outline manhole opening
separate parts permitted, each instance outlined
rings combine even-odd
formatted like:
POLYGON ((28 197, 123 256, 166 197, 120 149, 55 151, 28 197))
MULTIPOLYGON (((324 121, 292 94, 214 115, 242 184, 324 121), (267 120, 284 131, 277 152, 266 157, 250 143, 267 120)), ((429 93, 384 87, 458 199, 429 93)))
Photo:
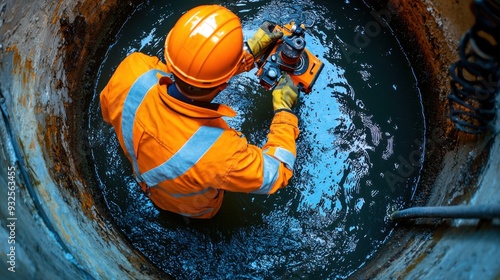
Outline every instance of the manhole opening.
MULTIPOLYGON (((193 7, 185 3, 167 3, 155 0, 138 8, 122 27, 101 64, 93 99, 88 110, 88 133, 95 174, 110 213, 118 227, 133 245, 161 269, 179 279, 191 279, 199 276, 229 278, 251 277, 266 278, 306 276, 315 279, 346 277, 358 269, 388 239, 393 227, 386 214, 408 205, 417 185, 422 164, 425 130, 420 93, 411 67, 397 40, 378 13, 360 3, 303 3, 298 7, 277 0, 267 3, 229 3, 225 5, 241 18, 245 37, 250 38, 263 20, 267 19, 284 23, 295 20, 306 13, 315 17, 316 25, 308 30, 306 37, 307 48, 325 62, 325 67, 312 92, 302 96, 298 115, 301 135, 297 142, 298 151, 294 177, 288 187, 271 196, 228 193, 221 209, 215 218, 207 221, 192 221, 188 226, 179 216, 158 210, 140 191, 133 178, 130 164, 120 148, 112 127, 102 121, 98 95, 122 59, 136 50, 163 59, 163 46, 166 34, 181 14, 193 7), (342 17, 330 11, 342 11, 342 17)), ((259 87, 254 71, 234 78, 228 88, 215 101, 232 106, 239 116, 226 120, 230 126, 244 133, 250 143, 259 146, 265 142, 272 115, 270 92, 259 87)))

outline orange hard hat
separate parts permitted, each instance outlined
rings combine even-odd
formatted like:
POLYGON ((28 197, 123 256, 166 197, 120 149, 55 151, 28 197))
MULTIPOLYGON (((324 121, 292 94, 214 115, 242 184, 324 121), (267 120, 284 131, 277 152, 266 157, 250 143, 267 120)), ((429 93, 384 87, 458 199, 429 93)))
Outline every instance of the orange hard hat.
POLYGON ((243 34, 240 20, 236 15, 226 8, 218 5, 204 5, 192 9, 182 15, 167 36, 165 43, 165 57, 169 71, 177 77, 190 85, 200 88, 211 88, 227 82, 237 71, 243 56, 243 34))

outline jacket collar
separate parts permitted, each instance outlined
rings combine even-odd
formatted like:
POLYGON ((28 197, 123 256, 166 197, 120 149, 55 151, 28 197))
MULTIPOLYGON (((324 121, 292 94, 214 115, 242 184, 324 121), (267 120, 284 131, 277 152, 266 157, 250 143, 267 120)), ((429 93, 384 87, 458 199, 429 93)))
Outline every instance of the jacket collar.
POLYGON ((210 118, 231 117, 236 116, 236 112, 226 105, 222 104, 195 101, 191 100, 180 93, 173 83, 171 79, 167 77, 161 77, 158 85, 160 98, 167 106, 181 114, 191 117, 200 118, 210 118))

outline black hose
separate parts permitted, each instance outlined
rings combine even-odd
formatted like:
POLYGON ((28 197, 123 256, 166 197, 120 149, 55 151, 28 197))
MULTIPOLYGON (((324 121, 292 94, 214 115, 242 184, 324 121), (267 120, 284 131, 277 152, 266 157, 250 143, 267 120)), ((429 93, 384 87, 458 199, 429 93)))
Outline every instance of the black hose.
POLYGON ((439 206, 417 207, 410 208, 393 212, 389 217, 393 220, 401 219, 424 218, 450 218, 473 219, 489 219, 500 218, 500 204, 498 205, 472 205, 450 206, 439 206))
POLYGON ((475 23, 464 36, 459 45, 459 53, 460 59, 451 65, 449 69, 451 78, 450 85, 452 90, 448 96, 449 103, 450 118, 455 124, 455 128, 468 133, 477 134, 489 131, 492 121, 496 115, 495 100, 500 88, 500 0, 475 0, 471 7, 476 19, 475 23))

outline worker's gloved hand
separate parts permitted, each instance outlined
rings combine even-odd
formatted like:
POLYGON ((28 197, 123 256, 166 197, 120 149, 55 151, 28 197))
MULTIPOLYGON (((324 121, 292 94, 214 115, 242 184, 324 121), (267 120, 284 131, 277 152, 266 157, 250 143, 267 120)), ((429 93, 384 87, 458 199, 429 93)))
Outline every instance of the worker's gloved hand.
POLYGON ((273 42, 275 42, 283 36, 283 32, 279 31, 273 32, 274 26, 276 25, 266 20, 259 28, 252 38, 247 41, 248 46, 254 58, 260 57, 273 42))
POLYGON ((278 84, 275 88, 272 93, 273 97, 273 105, 274 111, 280 110, 287 110, 291 111, 297 102, 298 94, 298 89, 291 79, 288 73, 284 72, 278 84))

